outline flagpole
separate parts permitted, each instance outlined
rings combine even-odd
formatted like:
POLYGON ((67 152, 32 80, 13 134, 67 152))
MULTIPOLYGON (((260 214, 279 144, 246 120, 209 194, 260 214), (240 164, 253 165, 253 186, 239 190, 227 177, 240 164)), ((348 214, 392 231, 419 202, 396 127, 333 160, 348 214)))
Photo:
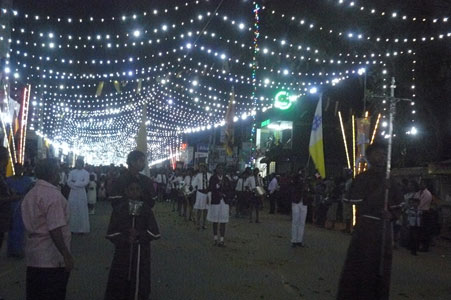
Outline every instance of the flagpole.
MULTIPOLYGON (((396 78, 392 77, 391 86, 390 106, 389 117, 389 125, 388 132, 389 130, 388 143, 387 157, 386 174, 385 195, 384 202, 384 211, 388 213, 388 205, 390 186, 389 181, 390 179, 391 169, 393 133, 393 124, 394 118, 396 111, 396 100, 394 96, 396 85, 395 79, 396 78)), ((381 254, 380 261, 379 270, 379 274, 382 278, 384 271, 384 261, 386 242, 386 236, 385 232, 387 229, 388 224, 388 220, 383 215, 382 222, 383 220, 382 229, 382 237, 380 253, 381 254)))

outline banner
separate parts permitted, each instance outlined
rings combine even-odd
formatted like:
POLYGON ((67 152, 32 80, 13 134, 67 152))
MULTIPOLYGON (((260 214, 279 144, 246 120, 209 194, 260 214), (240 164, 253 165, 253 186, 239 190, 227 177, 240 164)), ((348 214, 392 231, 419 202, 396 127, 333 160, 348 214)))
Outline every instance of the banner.
POLYGON ((310 156, 311 156, 316 168, 320 174, 322 178, 326 178, 325 165, 324 153, 323 142, 323 130, 322 126, 323 122, 322 115, 322 95, 321 95, 317 105, 315 113, 312 124, 312 129, 310 137, 309 150, 310 156))
POLYGON ((226 152, 228 156, 232 156, 233 154, 234 138, 234 123, 235 105, 235 101, 234 88, 232 87, 231 97, 230 98, 225 118, 226 125, 225 130, 225 138, 224 145, 226 152))
POLYGON ((366 147, 370 142, 370 127, 371 121, 370 117, 365 118, 356 118, 356 129, 357 133, 356 140, 357 147, 356 160, 356 175, 366 170, 368 162, 366 158, 366 152, 365 154, 366 147))

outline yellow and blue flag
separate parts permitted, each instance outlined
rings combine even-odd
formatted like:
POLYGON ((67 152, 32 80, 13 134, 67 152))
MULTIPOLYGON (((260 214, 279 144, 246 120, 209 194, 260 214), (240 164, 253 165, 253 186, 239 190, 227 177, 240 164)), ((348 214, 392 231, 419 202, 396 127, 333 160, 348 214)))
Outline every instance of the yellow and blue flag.
POLYGON ((316 109, 312 124, 312 129, 310 137, 309 150, 310 155, 314 163, 316 168, 320 174, 322 178, 326 178, 325 165, 324 153, 323 142, 323 128, 322 123, 323 125, 322 110, 322 95, 321 95, 318 103, 316 109))

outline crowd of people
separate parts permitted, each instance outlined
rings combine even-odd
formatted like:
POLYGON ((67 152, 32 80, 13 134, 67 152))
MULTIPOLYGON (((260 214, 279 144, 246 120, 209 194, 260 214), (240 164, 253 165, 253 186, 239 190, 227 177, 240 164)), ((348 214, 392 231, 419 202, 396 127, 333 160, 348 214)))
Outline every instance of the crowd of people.
MULTIPOLYGON (((261 177, 259 168, 247 168, 242 172, 227 168, 219 163, 211 174, 205 164, 200 164, 196 169, 168 168, 150 169, 150 178, 141 174, 146 164, 144 154, 135 150, 129 154, 127 161, 128 168, 121 166, 88 166, 78 159, 73 170, 50 159, 39 161, 34 168, 25 170, 17 164, 15 176, 7 178, 1 172, 0 179, 0 247, 8 231, 7 256, 19 258, 27 257, 27 299, 64 299, 69 273, 74 264, 70 251, 71 234, 88 234, 90 230, 89 215, 94 215, 96 201, 111 201, 113 210, 106 236, 116 247, 107 286, 105 299, 128 299, 131 293, 140 299, 148 299, 150 291, 150 241, 160 238, 159 228, 152 209, 156 202, 168 202, 176 214, 188 222, 193 222, 198 230, 205 230, 209 221, 212 225, 213 246, 225 247, 226 226, 231 217, 248 219, 249 223, 261 223, 260 211, 266 208, 269 214, 292 214, 291 247, 304 247, 304 233, 306 221, 328 229, 339 229, 350 234, 353 230, 353 205, 357 203, 357 218, 360 224, 355 229, 348 255, 347 262, 360 255, 357 251, 368 251, 370 256, 375 255, 370 248, 376 237, 366 234, 375 231, 373 221, 380 217, 375 211, 381 211, 382 207, 370 206, 377 200, 361 201, 366 199, 383 197, 379 181, 380 173, 368 171, 354 181, 351 171, 345 170, 342 175, 331 180, 318 177, 306 177, 302 169, 290 174, 271 174, 265 178, 261 177)), ((403 180, 401 184, 391 183, 389 227, 394 236, 387 235, 388 254, 393 247, 406 246, 414 256, 419 251, 429 251, 436 226, 436 214, 432 204, 433 196, 424 183, 403 180)), ((339 293, 344 300, 349 294, 347 282, 354 280, 360 265, 348 263, 344 267, 339 293)), ((8 157, 6 149, 0 148, 1 163, 0 170, 5 170, 8 157)), ((387 283, 381 282, 385 293, 387 283)), ((391 265, 391 255, 385 262, 391 265)))

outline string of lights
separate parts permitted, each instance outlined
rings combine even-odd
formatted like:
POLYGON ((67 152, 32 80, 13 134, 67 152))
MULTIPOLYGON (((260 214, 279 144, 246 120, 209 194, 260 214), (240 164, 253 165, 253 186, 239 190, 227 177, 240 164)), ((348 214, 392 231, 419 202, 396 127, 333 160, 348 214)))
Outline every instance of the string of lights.
POLYGON ((368 8, 362 5, 358 5, 356 1, 352 0, 353 1, 337 0, 336 2, 338 6, 353 8, 359 11, 368 15, 377 16, 381 16, 393 21, 408 22, 408 21, 418 23, 440 24, 444 24, 448 22, 449 17, 445 16, 441 17, 429 17, 409 16, 403 13, 398 10, 395 10, 391 12, 387 12, 384 10, 379 10, 375 8, 368 8))
MULTIPOLYGON (((258 63, 257 59, 259 51, 260 51, 259 44, 260 29, 259 28, 260 17, 259 12, 261 8, 260 7, 257 2, 253 2, 254 24, 254 32, 253 45, 254 47, 252 59, 252 74, 251 76, 253 84, 257 82, 257 69, 258 63)), ((253 89, 251 93, 253 101, 253 106, 254 110, 251 112, 252 118, 252 125, 250 137, 249 141, 251 144, 251 154, 247 165, 253 166, 255 163, 255 159, 254 157, 256 149, 254 143, 256 136, 256 115, 255 111, 257 107, 257 99, 256 95, 257 89, 255 84, 253 89)))

